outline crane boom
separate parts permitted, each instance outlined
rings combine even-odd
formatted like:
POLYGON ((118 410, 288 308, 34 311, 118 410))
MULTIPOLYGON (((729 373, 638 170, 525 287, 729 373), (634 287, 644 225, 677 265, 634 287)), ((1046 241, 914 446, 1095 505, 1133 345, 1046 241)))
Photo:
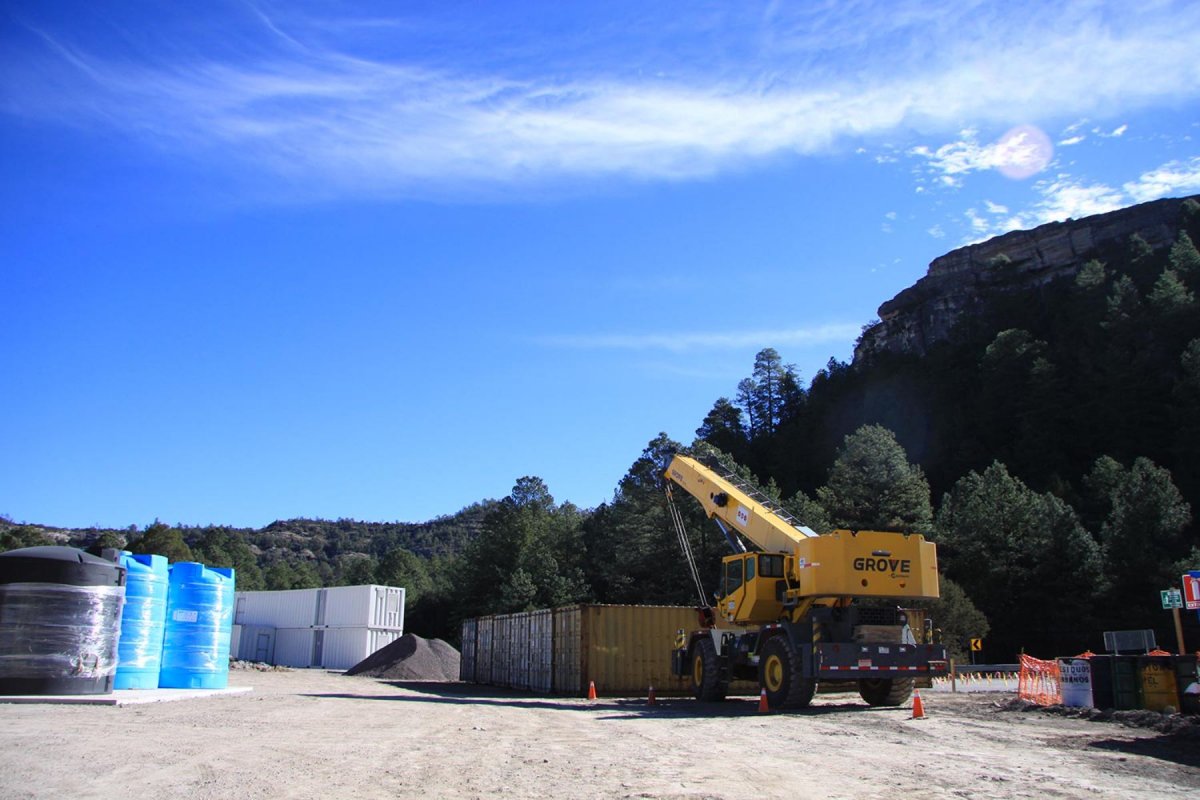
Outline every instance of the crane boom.
POLYGON ((762 550, 775 552, 789 550, 799 542, 816 536, 815 532, 802 526, 788 514, 760 493, 739 480, 730 472, 720 469, 718 465, 707 466, 690 457, 675 455, 667 471, 667 478, 688 492, 701 502, 708 517, 721 520, 762 550))

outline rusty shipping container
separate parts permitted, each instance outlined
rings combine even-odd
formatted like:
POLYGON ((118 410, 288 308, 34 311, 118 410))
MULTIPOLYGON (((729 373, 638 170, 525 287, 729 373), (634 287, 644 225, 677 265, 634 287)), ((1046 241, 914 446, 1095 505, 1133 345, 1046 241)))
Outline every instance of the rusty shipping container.
POLYGON ((487 685, 492 685, 492 669, 494 618, 489 616, 476 619, 476 641, 474 682, 487 685))
POLYGON ((496 686, 505 687, 510 686, 511 670, 511 619, 509 615, 497 615, 493 617, 491 684, 496 686))
POLYGON ((539 693, 549 693, 553 692, 554 613, 551 609, 529 612, 530 619, 529 636, 529 674, 528 689, 539 693))
POLYGON ((459 680, 473 682, 476 674, 476 642, 478 621, 474 619, 463 620, 461 632, 460 663, 459 680))
MULTIPOLYGON (((581 605, 485 618, 476 621, 475 658, 475 682, 566 695, 584 696, 593 681, 599 694, 613 696, 644 696, 651 684, 662 696, 690 694, 689 680, 670 676, 670 656, 677 629, 691 630, 697 623, 696 611, 690 607, 669 606, 581 605), (485 641, 485 627, 489 619, 494 629, 490 641, 485 641), (480 665, 490 660, 491 672, 486 677, 480 665)), ((739 682, 730 687, 730 694, 755 694, 758 690, 755 684, 739 682)))

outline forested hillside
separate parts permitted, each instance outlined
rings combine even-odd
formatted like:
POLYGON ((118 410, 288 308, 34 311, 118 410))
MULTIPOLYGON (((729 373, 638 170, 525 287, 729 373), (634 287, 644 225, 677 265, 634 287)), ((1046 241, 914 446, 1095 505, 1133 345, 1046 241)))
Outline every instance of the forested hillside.
MULTIPOLYGON (((453 640, 461 618, 579 602, 695 604, 698 600, 667 515, 661 473, 672 452, 700 450, 736 463, 810 527, 918 531, 937 541, 945 582, 933 611, 956 652, 968 636, 986 636, 985 659, 1008 662, 1021 648, 1044 657, 1100 648, 1102 630, 1155 627, 1161 644, 1173 644, 1170 616, 1159 608, 1159 590, 1176 584, 1183 568, 1200 568, 1200 539, 1193 511, 1200 502, 1200 278, 1200 205, 1193 199, 1179 205, 1177 228, 1156 236, 1157 248, 1136 233, 1088 253, 1079 263, 1056 264, 1052 279, 1024 282, 1004 280, 1013 264, 998 254, 978 282, 998 287, 942 337, 917 353, 875 348, 851 364, 832 361, 807 382, 770 346, 758 353, 748 377, 715 402, 690 444, 657 435, 618 482, 611 501, 591 510, 557 502, 541 478, 520 477, 509 495, 421 525, 311 520, 285 520, 257 530, 154 524, 122 530, 58 531, 0 520, 0 548, 55 541, 91 547, 116 546, 238 568, 239 588, 293 588, 375 581, 408 587, 412 631, 453 640)), ((711 581, 727 544, 694 502, 680 503, 704 577, 711 581)), ((1191 614, 1186 634, 1194 645, 1200 630, 1191 614)))

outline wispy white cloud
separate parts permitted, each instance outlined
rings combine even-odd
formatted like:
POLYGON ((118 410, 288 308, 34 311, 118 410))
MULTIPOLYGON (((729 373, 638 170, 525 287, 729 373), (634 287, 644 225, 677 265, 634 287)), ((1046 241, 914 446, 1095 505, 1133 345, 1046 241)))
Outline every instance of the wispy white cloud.
POLYGON ((980 143, 977 130, 971 129, 961 131, 957 140, 943 145, 934 150, 926 146, 918 146, 910 149, 907 154, 922 160, 927 165, 927 169, 941 185, 952 188, 962 187, 962 177, 973 172, 995 169, 1010 177, 1023 178, 1037 173, 1049 164, 1052 153, 1052 147, 1046 135, 1034 126, 1024 125, 1012 129, 992 143, 980 143))
POLYGON ((1200 157, 1194 157, 1186 161, 1172 161, 1148 172, 1144 173, 1135 180, 1123 184, 1124 191, 1133 201, 1142 202, 1166 196, 1200 193, 1200 157))
POLYGON ((1077 135, 1062 139, 1057 142, 1057 146, 1064 147, 1072 146, 1082 142, 1087 138, 1081 135, 1077 135))
POLYGON ((569 349, 598 350, 660 350, 679 352, 701 349, 712 350, 734 349, 761 346, 764 341, 779 345, 805 346, 852 340, 860 333, 861 324, 833 323, 816 327, 768 330, 625 334, 602 334, 560 335, 539 337, 534 340, 539 345, 569 349))
POLYGON ((1013 230, 1032 228, 1043 224, 1108 212, 1136 203, 1172 196, 1200 193, 1200 156, 1187 160, 1166 163, 1122 184, 1119 188, 1063 173, 1037 182, 1033 187, 1038 199, 1027 209, 1011 214, 1006 207, 985 203, 989 212, 998 216, 994 220, 983 217, 974 209, 969 209, 962 215, 968 230, 967 242, 973 242, 1013 230))
MULTIPOLYGON (((1191 44, 1200 37, 1200 11, 1189 5, 1128 14, 1117 7, 1106 25, 1081 9, 1032 7, 1028 15, 981 7, 930 11, 917 2, 901 2, 878 14, 859 7, 817 13, 780 7, 765 21, 752 15, 712 23, 713 30, 746 31, 712 69, 703 69, 704 44, 688 40, 696 55, 665 64, 650 77, 600 64, 624 62, 630 54, 620 50, 591 58, 582 69, 569 69, 566 50, 550 53, 560 70, 530 70, 541 49, 556 47, 554 37, 525 39, 519 67, 485 53, 459 68, 442 58, 423 61, 386 57, 347 38, 330 43, 315 23, 285 32, 283 23, 262 21, 271 42, 240 58, 213 47, 184 61, 119 59, 47 31, 48 49, 0 74, 0 112, 115 129, 189 158, 285 176, 341 192, 427 191, 429 187, 521 184, 609 176, 674 179, 702 176, 781 153, 818 154, 900 130, 950 131, 959 119, 994 126, 1014 119, 1093 114, 1200 94, 1200 67, 1191 44), (905 48, 896 32, 921 30, 936 47, 905 48), (989 15, 987 25, 961 26, 964 15, 989 15), (854 58, 856 70, 829 68, 854 58), (986 30, 986 41, 963 33, 986 30)), ((968 171, 1012 165, 1028 142, 981 144, 969 137, 922 155, 950 186, 968 171)), ((655 52, 669 53, 681 22, 664 27, 655 52)), ((367 29, 343 25, 342 35, 367 29)))

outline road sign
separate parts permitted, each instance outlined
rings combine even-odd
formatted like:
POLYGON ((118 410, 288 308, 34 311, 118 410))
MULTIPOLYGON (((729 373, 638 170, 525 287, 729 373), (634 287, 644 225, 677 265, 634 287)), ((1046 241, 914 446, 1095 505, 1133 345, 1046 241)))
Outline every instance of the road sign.
POLYGON ((978 652, 982 651, 982 638, 970 638, 970 648, 972 652, 978 652))
POLYGON ((1176 589, 1168 589, 1160 591, 1161 597, 1162 609, 1167 610, 1174 609, 1183 607, 1183 599, 1181 593, 1176 589))
POLYGON ((1182 584, 1186 608, 1190 610, 1195 610, 1200 609, 1200 573, 1196 572, 1191 572, 1182 576, 1182 584))

